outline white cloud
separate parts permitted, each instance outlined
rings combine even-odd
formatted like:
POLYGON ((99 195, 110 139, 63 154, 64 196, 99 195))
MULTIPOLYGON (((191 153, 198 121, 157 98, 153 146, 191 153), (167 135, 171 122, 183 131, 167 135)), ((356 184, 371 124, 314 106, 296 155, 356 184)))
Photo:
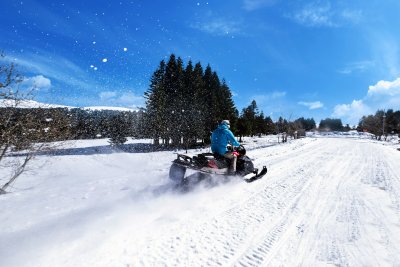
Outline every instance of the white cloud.
MULTIPOLYGON (((288 16, 290 18, 302 25, 312 27, 338 27, 348 23, 357 24, 362 20, 363 16, 362 12, 359 10, 342 9, 338 7, 332 6, 330 1, 314 1, 308 3, 304 6, 288 16)), ((331 2, 334 4, 337 2, 331 2)))
POLYGON ((51 87, 51 80, 47 78, 42 75, 36 75, 38 76, 31 77, 24 80, 25 85, 32 88, 33 87, 36 89, 40 90, 41 89, 47 89, 51 87))
POLYGON ((375 65, 375 62, 373 61, 369 61, 365 60, 367 61, 363 61, 353 62, 348 64, 342 69, 338 71, 339 73, 346 74, 351 74, 354 72, 362 72, 370 68, 375 65))
POLYGON ((195 24, 192 24, 191 27, 210 34, 217 35, 221 36, 231 34, 240 34, 241 32, 241 28, 239 22, 235 21, 225 20, 227 19, 217 18, 219 19, 215 19, 205 22, 199 22, 195 24))
POLYGON ((363 14, 362 11, 358 10, 353 10, 345 9, 347 10, 343 10, 340 15, 342 18, 346 20, 355 23, 353 24, 357 24, 361 22, 363 18, 363 14))
POLYGON ((282 91, 275 91, 269 94, 257 95, 252 96, 251 99, 251 100, 255 99, 257 103, 257 104, 261 104, 261 105, 270 101, 277 100, 284 98, 286 96, 286 92, 282 91))
POLYGON ((374 85, 369 86, 368 92, 368 96, 380 95, 395 96, 399 96, 400 94, 400 78, 395 79, 397 80, 391 81, 385 81, 383 80, 379 81, 374 85))
POLYGON ((251 11, 268 6, 270 6, 276 3, 278 1, 276 0, 244 0, 243 5, 244 3, 244 9, 248 11, 251 11))
POLYGON ((369 86, 368 91, 365 97, 359 100, 354 100, 349 104, 340 104, 335 106, 332 116, 339 117, 343 120, 353 125, 357 124, 359 120, 362 116, 367 115, 373 114, 379 109, 392 109, 396 110, 400 109, 400 78, 398 78, 393 81, 385 81, 383 80, 379 81, 374 85, 369 86))
POLYGON ((51 83, 50 79, 47 78, 42 75, 38 75, 32 78, 31 78, 33 82, 34 85, 39 88, 43 88, 47 89, 47 88, 51 87, 51 83))
POLYGON ((331 8, 330 3, 326 3, 325 5, 318 5, 314 3, 311 3, 293 15, 293 19, 300 24, 311 26, 327 26, 332 27, 337 25, 332 21, 333 14, 331 8))
POLYGON ((319 101, 311 102, 304 102, 302 101, 297 103, 300 105, 302 105, 308 107, 310 110, 322 108, 324 105, 323 103, 319 101))
POLYGON ((365 109, 365 105, 364 105, 362 100, 352 100, 354 101, 350 104, 344 104, 336 105, 334 109, 334 115, 341 117, 346 115, 350 112, 359 111, 364 111, 365 109))
POLYGON ((97 83, 92 80, 91 79, 84 70, 70 60, 66 58, 53 55, 50 55, 46 52, 42 52, 43 55, 31 54, 24 54, 24 57, 7 56, 6 59, 9 61, 14 62, 17 66, 22 68, 22 69, 32 73, 36 73, 45 76, 54 81, 54 80, 62 82, 72 87, 90 90, 97 86, 97 83))
POLYGON ((139 106, 143 106, 144 100, 143 96, 139 96, 131 92, 126 92, 128 93, 124 93, 119 97, 118 101, 122 103, 126 103, 129 106, 135 106, 133 107, 139 106))
POLYGON ((118 94, 114 91, 103 91, 105 92, 100 92, 99 97, 101 98, 99 99, 105 100, 115 98, 117 95, 118 94))
POLYGON ((101 105, 110 106, 120 106, 132 108, 140 107, 144 106, 144 101, 145 103, 143 96, 139 96, 132 92, 128 92, 108 91, 104 91, 99 94, 101 105))
POLYGON ((357 125, 362 116, 369 114, 373 112, 371 108, 366 105, 363 101, 364 100, 353 100, 351 104, 340 104, 335 106, 334 109, 332 116, 336 118, 341 118, 343 121, 343 123, 348 123, 352 125, 357 125))
POLYGON ((282 98, 286 96, 286 92, 282 92, 278 91, 277 92, 273 92, 270 96, 271 99, 275 99, 282 98))

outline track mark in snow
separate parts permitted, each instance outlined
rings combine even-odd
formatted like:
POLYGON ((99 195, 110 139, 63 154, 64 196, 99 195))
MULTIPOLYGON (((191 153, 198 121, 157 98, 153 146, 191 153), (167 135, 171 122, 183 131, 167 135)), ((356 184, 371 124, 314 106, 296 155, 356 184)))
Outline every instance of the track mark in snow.
POLYGON ((239 263, 248 266, 268 265, 272 261, 283 245, 289 243, 288 241, 293 235, 296 236, 302 235, 304 231, 304 223, 300 222, 303 216, 302 211, 302 206, 307 205, 308 202, 319 201, 316 199, 309 199, 309 197, 318 187, 323 179, 329 177, 329 168, 333 168, 335 166, 326 166, 325 160, 331 156, 327 153, 319 158, 323 158, 323 164, 317 167, 314 163, 308 166, 304 166, 307 171, 301 169, 295 174, 286 178, 285 180, 293 181, 297 180, 303 182, 296 187, 292 187, 299 189, 292 191, 293 195, 290 195, 285 202, 287 207, 279 221, 273 224, 274 226, 265 233, 258 237, 259 241, 254 243, 246 253, 240 258, 239 263), (327 172, 326 174, 317 170, 320 168, 327 172), (257 254, 257 258, 253 256, 257 254))
MULTIPOLYGON (((232 205, 213 212, 179 221, 162 229, 163 235, 147 239, 148 247, 139 253, 137 259, 141 266, 167 265, 172 266, 272 266, 278 265, 295 266, 313 266, 321 264, 332 264, 340 266, 377 265, 383 262, 398 266, 400 252, 397 247, 400 237, 392 230, 400 228, 399 221, 392 217, 390 222, 386 221, 385 215, 395 212, 399 220, 399 197, 400 193, 399 177, 395 172, 399 170, 396 159, 387 161, 385 152, 381 155, 373 149, 373 144, 347 140, 324 139, 316 141, 296 149, 262 158, 268 148, 250 151, 256 159, 256 165, 267 161, 269 169, 267 177, 245 187, 241 185, 231 186, 233 197, 224 196, 232 205), (180 233, 181 237, 177 238, 172 233, 180 233), (377 199, 369 197, 377 195, 377 199)), ((203 197, 209 197, 209 193, 205 192, 203 197)), ((221 192, 227 193, 221 186, 221 192)))
MULTIPOLYGON (((216 261, 222 264, 232 263, 237 260, 237 256, 248 250, 249 242, 262 232, 264 228, 274 224, 274 218, 281 218, 282 214, 288 213, 292 213, 295 208, 293 201, 309 182, 309 179, 314 171, 312 161, 305 166, 297 163, 297 168, 292 168, 293 174, 287 174, 287 180, 269 184, 265 180, 260 190, 255 191, 251 197, 246 197, 244 201, 223 212, 212 220, 212 222, 207 221, 202 223, 189 223, 192 229, 187 229, 187 225, 181 225, 185 230, 192 233, 191 235, 201 237, 200 240, 196 240, 196 249, 200 255, 210 255, 206 259, 199 257, 194 263, 190 260, 187 262, 181 258, 186 264, 203 265, 215 265, 216 261), (222 259, 218 259, 219 255, 222 255, 222 259)), ((287 216, 282 220, 275 222, 275 227, 267 233, 268 237, 266 242, 260 248, 245 254, 246 261, 237 261, 240 264, 248 264, 252 262, 256 265, 263 260, 265 256, 259 251, 266 251, 274 247, 275 243, 280 237, 286 225, 288 217, 287 216)), ((160 249, 160 254, 164 254, 168 246, 174 240, 168 239, 157 249, 160 249)), ((182 239, 180 244, 176 244, 173 248, 178 255, 181 249, 189 244, 182 239)), ((173 266, 177 261, 170 262, 173 266)))

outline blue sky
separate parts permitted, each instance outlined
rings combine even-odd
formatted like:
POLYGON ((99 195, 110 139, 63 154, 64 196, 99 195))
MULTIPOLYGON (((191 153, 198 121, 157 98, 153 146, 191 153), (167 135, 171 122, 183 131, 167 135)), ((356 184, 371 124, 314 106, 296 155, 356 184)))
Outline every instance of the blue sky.
POLYGON ((181 57, 186 64, 189 59, 212 67, 221 78, 225 78, 233 93, 236 106, 240 110, 255 99, 260 109, 275 119, 281 116, 291 119, 300 117, 315 118, 317 122, 325 117, 341 118, 344 123, 356 124, 361 116, 374 113, 378 109, 400 109, 400 0, 331 0, 305 1, 261 0, 195 1, 186 0, 170 1, 163 0, 151 1, 82 1, 19 1, 3 0, 0 12, 0 49, 6 53, 7 59, 15 61, 26 78, 25 86, 37 86, 36 100, 43 102, 76 106, 110 106, 133 107, 144 105, 143 93, 148 87, 150 77, 162 59, 167 59, 171 53, 181 57))

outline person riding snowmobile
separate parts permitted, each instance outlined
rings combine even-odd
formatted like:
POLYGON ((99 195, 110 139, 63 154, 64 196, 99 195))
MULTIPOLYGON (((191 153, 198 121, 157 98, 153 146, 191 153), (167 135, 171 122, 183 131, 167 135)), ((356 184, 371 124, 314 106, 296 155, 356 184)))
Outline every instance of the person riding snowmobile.
POLYGON ((212 133, 211 140, 211 148, 212 152, 220 155, 231 160, 231 165, 229 170, 229 174, 236 174, 236 169, 237 155, 231 151, 228 151, 227 146, 229 143, 233 146, 240 146, 240 143, 236 139, 233 134, 229 129, 230 128, 230 124, 229 120, 223 120, 218 126, 212 133))

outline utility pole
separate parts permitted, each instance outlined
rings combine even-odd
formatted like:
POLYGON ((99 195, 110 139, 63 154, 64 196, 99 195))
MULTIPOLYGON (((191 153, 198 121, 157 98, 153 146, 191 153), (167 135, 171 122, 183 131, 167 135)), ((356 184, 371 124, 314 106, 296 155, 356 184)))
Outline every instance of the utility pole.
POLYGON ((382 137, 384 137, 385 133, 385 117, 386 119, 385 111, 383 111, 383 120, 382 129, 383 133, 382 137))

